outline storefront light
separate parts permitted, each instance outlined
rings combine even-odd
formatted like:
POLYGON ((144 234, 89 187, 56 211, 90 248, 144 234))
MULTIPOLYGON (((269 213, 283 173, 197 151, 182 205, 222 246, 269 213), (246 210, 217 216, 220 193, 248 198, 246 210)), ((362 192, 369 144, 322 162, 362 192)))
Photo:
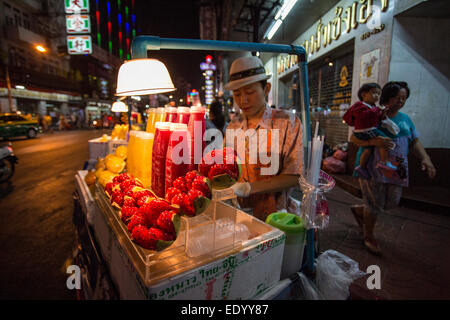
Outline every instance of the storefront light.
POLYGON ((267 35, 267 39, 270 40, 271 40, 274 35, 281 25, 282 24, 282 20, 276 20, 275 22, 270 28, 267 35))
POLYGON ((121 65, 118 74, 116 96, 127 96, 153 94, 173 91, 176 90, 166 67, 163 63, 155 59, 133 59, 121 65))
POLYGON ((280 16, 282 20, 284 20, 291 10, 297 1, 298 0, 285 0, 282 6, 277 13, 274 19, 276 20, 280 18, 280 16))
POLYGON ((15 88, 18 89, 24 90, 26 88, 24 86, 20 85, 15 85, 15 88))

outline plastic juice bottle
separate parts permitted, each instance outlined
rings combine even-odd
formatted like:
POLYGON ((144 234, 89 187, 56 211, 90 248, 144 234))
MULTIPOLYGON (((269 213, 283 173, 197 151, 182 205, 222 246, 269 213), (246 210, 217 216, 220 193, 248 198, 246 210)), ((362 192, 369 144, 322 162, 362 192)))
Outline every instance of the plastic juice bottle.
POLYGON ((165 194, 167 193, 167 189, 171 187, 174 180, 181 176, 183 176, 188 172, 189 168, 189 148, 187 130, 187 125, 178 123, 172 123, 170 127, 170 141, 168 146, 166 158, 165 173, 165 194))
POLYGON ((154 140, 154 135, 151 133, 143 132, 138 135, 139 147, 137 161, 136 165, 138 174, 137 178, 140 179, 144 186, 144 187, 149 188, 151 187, 151 183, 152 177, 151 173, 152 167, 152 152, 154 140))
POLYGON ((143 158, 142 154, 143 146, 142 132, 138 132, 135 137, 134 159, 133 162, 133 170, 132 175, 136 178, 137 178, 143 182, 142 179, 143 174, 141 169, 142 167, 141 163, 143 158))
POLYGON ((129 138, 127 152, 127 172, 132 174, 134 177, 134 166, 136 154, 136 135, 140 132, 136 131, 130 131, 129 134, 129 138))
POLYGON ((166 118, 165 121, 168 122, 176 123, 177 121, 177 108, 175 107, 165 107, 166 118))
POLYGON ((158 109, 157 107, 156 114, 156 122, 165 122, 166 117, 165 108, 163 107, 159 107, 158 109))
POLYGON ((190 112, 190 108, 188 107, 178 107, 177 110, 177 122, 179 123, 183 123, 187 125, 189 124, 190 112))
POLYGON ((205 148, 206 144, 203 138, 205 131, 205 114, 206 110, 202 107, 194 106, 190 108, 190 115, 188 127, 188 137, 190 141, 190 160, 189 171, 195 170, 200 163, 203 156, 203 151, 205 148))
POLYGON ((152 189, 158 197, 165 197, 165 167, 167 151, 168 146, 170 138, 170 122, 157 122, 155 125, 155 133, 153 146, 152 163, 152 178, 151 183, 152 189))
POLYGON ((149 111, 147 123, 146 128, 146 132, 154 133, 154 126, 156 118, 156 109, 154 108, 150 108, 149 111))

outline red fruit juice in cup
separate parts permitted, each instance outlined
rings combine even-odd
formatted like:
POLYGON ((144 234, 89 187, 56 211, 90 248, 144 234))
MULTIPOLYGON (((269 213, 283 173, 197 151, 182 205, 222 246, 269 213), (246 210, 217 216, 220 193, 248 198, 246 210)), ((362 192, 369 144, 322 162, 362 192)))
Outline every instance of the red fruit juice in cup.
POLYGON ((172 123, 170 127, 171 135, 170 140, 167 151, 165 170, 165 193, 167 193, 167 189, 171 187, 174 180, 181 176, 183 176, 188 172, 189 168, 189 147, 187 129, 187 125, 178 123, 172 123))
POLYGON ((177 108, 175 107, 165 107, 166 118, 165 121, 168 122, 176 123, 177 121, 177 108))
POLYGON ((192 106, 190 109, 190 115, 188 127, 190 146, 190 161, 189 170, 195 170, 200 163, 203 156, 203 151, 205 148, 206 144, 203 138, 205 131, 205 115, 206 109, 202 107, 192 106))
POLYGON ((165 197, 165 169, 167 150, 169 144, 170 136, 170 122, 157 122, 155 125, 155 135, 153 147, 152 158, 152 180, 151 187, 155 194, 159 197, 165 197))
POLYGON ((178 114, 177 121, 179 123, 183 123, 187 125, 189 124, 190 112, 190 108, 188 107, 178 107, 177 110, 177 116, 178 114))

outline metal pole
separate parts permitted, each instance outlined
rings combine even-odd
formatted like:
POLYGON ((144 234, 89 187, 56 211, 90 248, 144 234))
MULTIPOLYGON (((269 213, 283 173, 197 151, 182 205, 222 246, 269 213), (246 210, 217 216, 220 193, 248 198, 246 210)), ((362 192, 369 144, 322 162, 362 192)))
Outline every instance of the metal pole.
MULTIPOLYGON (((302 132, 303 141, 304 159, 304 174, 306 173, 306 169, 309 165, 309 152, 311 152, 308 147, 308 144, 311 140, 310 110, 309 103, 308 77, 307 70, 307 66, 306 55, 299 56, 298 58, 299 64, 299 75, 300 83, 299 87, 302 118, 303 129, 302 132)), ((314 247, 314 229, 308 229, 306 236, 306 260, 305 271, 313 275, 314 269, 315 252, 314 247)))
POLYGON ((173 49, 184 50, 201 50, 224 51, 254 51, 280 53, 296 54, 299 55, 305 54, 305 50, 302 46, 273 44, 255 43, 245 42, 223 41, 208 40, 188 39, 162 38, 155 36, 138 36, 132 41, 131 51, 132 59, 138 59, 147 58, 147 50, 173 49))

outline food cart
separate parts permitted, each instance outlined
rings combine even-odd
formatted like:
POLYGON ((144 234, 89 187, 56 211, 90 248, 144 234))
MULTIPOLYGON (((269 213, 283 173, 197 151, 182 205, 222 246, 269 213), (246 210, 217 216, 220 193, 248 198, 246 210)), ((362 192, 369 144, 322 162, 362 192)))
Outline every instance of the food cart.
MULTIPOLYGON (((96 182, 94 189, 88 187, 84 178, 88 171, 79 171, 76 177, 77 191, 74 195, 78 212, 73 216, 77 229, 86 231, 78 233, 80 243, 84 242, 93 247, 100 265, 87 270, 83 279, 88 291, 83 293, 88 298, 153 299, 254 299, 277 283, 280 276, 284 245, 286 237, 283 232, 226 203, 230 196, 212 189, 212 201, 204 213, 194 217, 182 217, 177 238, 169 247, 161 251, 149 250, 142 248, 132 241, 125 225, 121 220, 118 210, 111 204, 103 188, 96 182), (219 221, 227 221, 231 226, 227 237, 220 237, 217 227, 219 221), (240 239, 237 233, 237 225, 245 226, 249 234, 248 238, 240 239), (202 240, 200 248, 198 244, 199 236, 202 240)), ((171 49, 186 50, 249 51, 285 53, 298 55, 300 88, 297 110, 301 115, 303 127, 304 165, 308 164, 311 135, 309 117, 309 102, 307 80, 306 53, 302 46, 219 41, 161 38, 153 36, 137 36, 132 43, 132 59, 140 59, 147 58, 147 50, 171 49)), ((313 230, 307 230, 306 269, 312 272, 314 257, 313 230)), ((79 261, 88 259, 83 253, 83 246, 79 246, 75 255, 79 261)), ((128 120, 132 120, 129 107, 128 120)))

